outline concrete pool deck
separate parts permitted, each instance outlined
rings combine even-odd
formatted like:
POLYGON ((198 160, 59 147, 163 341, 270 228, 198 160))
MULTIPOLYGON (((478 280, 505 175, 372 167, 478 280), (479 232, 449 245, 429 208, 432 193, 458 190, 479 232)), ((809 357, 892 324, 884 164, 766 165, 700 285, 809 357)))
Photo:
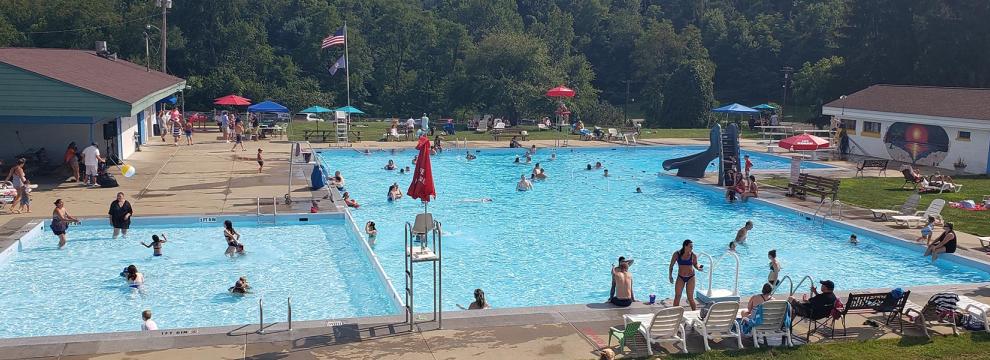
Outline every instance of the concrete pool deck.
MULTIPOLYGON (((158 359, 189 358, 233 359, 323 359, 346 358, 388 359, 395 358, 424 359, 468 358, 487 359, 523 358, 542 359, 593 359, 607 341, 609 327, 622 325, 622 314, 651 312, 654 308, 640 304, 622 310, 598 303, 556 306, 445 313, 444 330, 435 330, 429 322, 411 331, 396 317, 345 319, 343 325, 328 327, 325 321, 295 322, 293 332, 286 332, 284 322, 270 325, 268 335, 255 334, 256 325, 195 329, 196 333, 177 334, 179 330, 0 340, 0 359, 158 359)), ((145 146, 128 161, 140 171, 133 179, 116 176, 122 187, 107 189, 89 189, 70 183, 42 187, 32 194, 33 214, 0 214, 0 249, 10 246, 10 236, 28 222, 49 218, 54 198, 63 198, 70 213, 78 217, 104 217, 107 206, 118 190, 126 193, 138 216, 158 215, 255 213, 257 197, 280 197, 288 191, 286 179, 289 142, 246 142, 246 151, 230 152, 230 144, 211 141, 191 146, 175 147, 158 143, 145 146), (265 149, 266 169, 258 175, 254 155, 259 145, 265 149)), ((922 302, 935 292, 952 290, 990 304, 988 283, 911 288, 913 301, 922 302)), ((847 208, 843 221, 904 239, 913 239, 918 229, 898 229, 868 220, 861 211, 847 208)), ((849 320, 850 334, 837 339, 875 339, 901 336, 890 327, 874 328, 862 325, 864 317, 858 315, 849 320)), ((978 243, 974 237, 960 234, 960 253, 989 262, 990 257, 976 250, 978 243)), ((813 212, 818 203, 783 197, 770 191, 766 199, 813 212)), ((651 139, 639 141, 645 145, 707 145, 707 139, 651 139)), ((312 196, 306 188, 308 172, 296 169, 292 196, 300 198, 312 196)), ((356 149, 410 147, 412 142, 386 143, 366 142, 353 145, 356 149)), ((852 162, 828 162, 840 168, 836 176, 852 176, 852 162)), ((699 335, 689 335, 689 349, 693 352, 703 351, 699 335)), ((569 141, 571 147, 621 145, 590 141, 569 141)), ((504 146, 506 142, 472 141, 470 147, 504 146)), ((749 150, 765 152, 765 147, 747 139, 742 146, 749 150)), ((714 349, 735 349, 733 341, 716 342, 714 349)), ((644 356, 646 351, 640 346, 625 355, 644 356)), ((552 140, 525 142, 545 147, 554 145, 552 140)), ((921 335, 917 327, 906 326, 907 335, 921 335)), ((936 332, 951 335, 951 328, 938 326, 936 332)), ((802 324, 795 332, 807 331, 802 324)))

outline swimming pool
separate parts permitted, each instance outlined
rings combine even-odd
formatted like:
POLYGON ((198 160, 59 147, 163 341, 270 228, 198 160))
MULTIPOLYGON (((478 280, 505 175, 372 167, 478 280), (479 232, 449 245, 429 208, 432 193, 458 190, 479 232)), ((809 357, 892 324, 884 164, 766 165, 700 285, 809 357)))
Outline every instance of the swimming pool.
POLYGON ((342 217, 317 219, 307 215, 307 222, 284 216, 277 226, 258 224, 255 216, 219 217, 216 223, 200 223, 198 218, 135 218, 128 238, 113 240, 104 219, 95 219, 70 228, 68 246, 63 250, 56 249, 57 241, 50 231, 21 241, 21 248, 0 262, 0 338, 140 330, 142 310, 151 309, 157 322, 162 329, 258 323, 258 298, 264 298, 266 319, 286 320, 286 298, 292 296, 294 321, 394 314, 399 310, 342 217), (246 256, 225 258, 222 221, 232 217, 246 247, 246 256), (147 278, 144 293, 132 291, 117 274, 129 264, 135 264, 147 278), (151 235, 165 232, 169 236, 162 257, 152 257, 152 250, 139 245, 140 241, 149 242, 151 235), (227 290, 239 276, 247 276, 255 292, 246 296, 232 296, 227 290))
MULTIPOLYGON (((535 183, 533 192, 515 192, 515 184, 521 174, 528 174, 533 166, 512 163, 522 151, 514 149, 480 149, 477 160, 466 161, 463 152, 448 151, 432 159, 438 198, 429 207, 444 227, 444 310, 457 310, 456 304, 468 305, 474 288, 483 288, 494 308, 602 302, 608 298, 610 266, 621 255, 637 259, 632 270, 636 297, 645 299, 652 292, 665 299, 674 291, 667 279, 667 261, 685 238, 695 240, 697 250, 719 256, 747 219, 756 223, 746 243, 740 246, 740 293, 757 293, 768 273, 767 250, 777 249, 783 266, 782 274, 799 279, 806 275, 835 281, 839 290, 990 281, 986 268, 976 268, 945 260, 932 265, 920 255, 921 249, 905 248, 861 232, 859 246, 848 244, 849 229, 804 219, 803 215, 758 202, 726 203, 721 192, 695 185, 687 185, 679 178, 655 175, 664 159, 695 152, 696 148, 625 148, 617 149, 565 149, 557 151, 557 160, 549 161, 551 150, 541 149, 533 160, 544 167, 550 179, 535 183), (586 164, 601 161, 613 176, 604 179, 600 170, 584 171, 586 164), (469 202, 481 198, 492 198, 492 202, 469 202), (636 186, 642 187, 643 194, 633 193, 636 186)), ((386 189, 395 181, 405 191, 412 177, 382 168, 392 158, 401 166, 412 166, 413 151, 360 154, 351 150, 331 150, 320 153, 328 171, 341 170, 347 180, 347 190, 362 206, 350 213, 361 228, 366 221, 376 221, 379 233, 375 250, 386 272, 400 288, 403 271, 403 224, 423 209, 420 202, 404 198, 392 204, 386 201, 386 189)), ((731 288, 731 271, 716 272, 715 288, 731 288)), ((416 285, 418 293, 427 294, 432 284, 422 275, 416 285)), ((786 159, 779 163, 756 156, 755 167, 782 166, 786 159)), ((417 311, 429 311, 428 300, 417 303, 417 311)), ((699 288, 708 275, 699 274, 699 288)))

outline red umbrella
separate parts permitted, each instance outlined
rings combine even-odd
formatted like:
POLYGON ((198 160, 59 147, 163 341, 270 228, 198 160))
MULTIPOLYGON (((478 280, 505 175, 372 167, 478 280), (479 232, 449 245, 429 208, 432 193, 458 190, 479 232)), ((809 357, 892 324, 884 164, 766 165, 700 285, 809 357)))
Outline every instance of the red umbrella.
POLYGON ((794 151, 812 151, 828 147, 829 145, 829 141, 813 135, 807 134, 802 134, 789 137, 784 139, 779 142, 778 146, 782 148, 794 151))
POLYGON ((552 97, 566 97, 570 98, 575 96, 575 90, 566 87, 562 85, 548 90, 545 96, 552 97))
POLYGON ((231 94, 226 96, 215 99, 214 103, 215 105, 230 106, 244 106, 251 105, 250 99, 235 95, 231 94))
POLYGON ((426 203, 431 200, 431 196, 435 198, 436 194, 435 189, 432 172, 430 157, 431 146, 430 141, 426 136, 421 136, 418 141, 416 148, 419 152, 414 172, 414 178, 407 191, 407 195, 413 198, 419 199, 426 203))

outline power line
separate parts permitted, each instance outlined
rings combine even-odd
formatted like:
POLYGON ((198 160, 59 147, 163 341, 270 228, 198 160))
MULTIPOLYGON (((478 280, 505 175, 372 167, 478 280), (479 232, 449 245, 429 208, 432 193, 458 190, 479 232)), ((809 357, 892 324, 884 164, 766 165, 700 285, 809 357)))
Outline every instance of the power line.
POLYGON ((135 22, 142 21, 157 17, 161 15, 156 13, 145 17, 132 19, 121 22, 99 26, 80 28, 59 30, 43 31, 20 32, 25 35, 42 34, 62 33, 95 30, 112 27, 118 26, 135 22))

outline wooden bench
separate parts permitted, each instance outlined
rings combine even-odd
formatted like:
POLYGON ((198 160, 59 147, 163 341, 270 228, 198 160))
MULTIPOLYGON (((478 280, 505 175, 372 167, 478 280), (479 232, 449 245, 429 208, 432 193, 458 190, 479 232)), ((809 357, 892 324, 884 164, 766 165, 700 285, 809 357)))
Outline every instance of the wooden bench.
POLYGON ((356 138, 356 141, 360 142, 362 139, 361 131, 357 130, 351 130, 353 131, 349 131, 350 135, 356 138))
POLYGON ((493 129, 492 132, 493 140, 498 141, 500 137, 510 137, 518 136, 524 141, 528 140, 528 134, 525 130, 519 129, 493 129))
POLYGON ((801 172, 797 183, 791 183, 788 185, 789 195, 804 199, 807 194, 815 194, 820 196, 820 202, 824 202, 826 197, 830 197, 832 201, 836 200, 840 180, 807 174, 801 172))
POLYGON ((332 137, 336 130, 304 130, 304 140, 309 141, 311 137, 320 137, 323 142, 327 142, 328 137, 332 137))
MULTIPOLYGON (((880 313, 887 318, 885 325, 888 325, 895 318, 900 319, 900 315, 904 312, 904 307, 906 306, 910 291, 904 291, 901 297, 896 299, 892 297, 890 292, 880 293, 850 294, 844 308, 840 313, 843 326, 843 334, 845 337, 846 331, 846 323, 845 318, 847 314, 873 314, 880 313)), ((900 327, 901 333, 903 333, 903 321, 901 318, 900 327)))
POLYGON ((885 173, 889 160, 885 159, 865 159, 856 169, 856 174, 864 177, 863 173, 864 169, 879 169, 878 175, 885 175, 885 173))

